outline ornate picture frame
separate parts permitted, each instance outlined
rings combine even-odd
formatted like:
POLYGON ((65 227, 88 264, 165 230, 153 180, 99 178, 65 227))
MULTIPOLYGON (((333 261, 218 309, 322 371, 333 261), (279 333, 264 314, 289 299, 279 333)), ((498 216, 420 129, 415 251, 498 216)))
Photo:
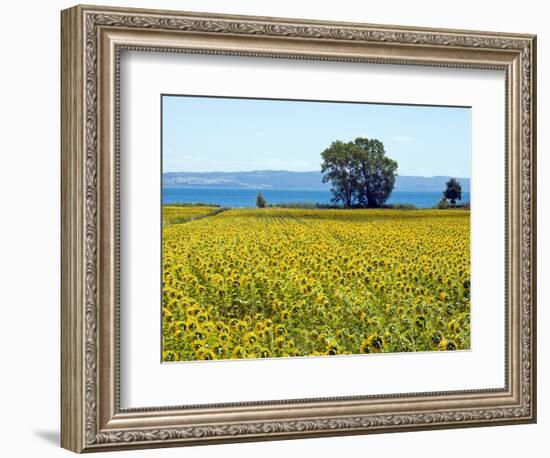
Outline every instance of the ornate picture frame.
POLYGON ((61 319, 62 403, 61 446, 76 452, 83 452, 259 440, 272 440, 322 436, 527 423, 536 422, 536 36, 529 35, 404 27, 88 6, 76 6, 62 12, 62 184, 62 290, 61 319), (505 71, 506 220, 505 225, 506 282, 505 301, 505 388, 489 389, 331 398, 128 409, 120 407, 119 296, 120 257, 119 246, 119 189, 120 55, 124 50, 294 59, 496 70, 505 71))

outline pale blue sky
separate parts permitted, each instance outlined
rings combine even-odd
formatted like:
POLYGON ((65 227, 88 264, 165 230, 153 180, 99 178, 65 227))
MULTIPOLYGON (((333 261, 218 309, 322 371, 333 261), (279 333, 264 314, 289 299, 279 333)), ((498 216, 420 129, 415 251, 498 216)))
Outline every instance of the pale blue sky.
POLYGON ((421 106, 264 100, 178 96, 163 96, 163 172, 173 172, 279 170, 302 171, 320 170, 320 153, 335 140, 350 141, 360 136, 379 139, 384 143, 387 155, 399 163, 399 175, 469 177, 471 140, 470 109, 459 107, 425 107, 421 106))

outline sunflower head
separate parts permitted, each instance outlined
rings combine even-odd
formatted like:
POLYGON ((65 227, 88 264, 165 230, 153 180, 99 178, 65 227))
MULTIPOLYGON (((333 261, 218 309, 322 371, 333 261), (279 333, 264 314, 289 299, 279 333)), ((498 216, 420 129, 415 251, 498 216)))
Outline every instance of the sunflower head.
POLYGON ((232 354, 232 358, 239 359, 241 359, 245 357, 245 352, 242 346, 237 345, 233 350, 231 354, 232 354))
POLYGON ((325 354, 330 355, 335 355, 339 353, 339 347, 337 342, 335 339, 329 338, 326 342, 325 354))
POLYGON ((169 362, 177 360, 176 359, 176 354, 174 351, 168 350, 170 351, 164 351, 163 354, 163 361, 169 362))
POLYGON ((274 340, 274 347, 280 350, 284 348, 285 344, 285 340, 284 337, 280 336, 274 340))
POLYGON ((443 335, 438 331, 434 331, 431 335, 431 341, 438 346, 443 339, 443 335))
POLYGON ((245 334, 243 338, 243 343, 244 341, 245 345, 250 346, 254 345, 258 340, 258 338, 255 332, 249 332, 245 334))
POLYGON ((384 344, 382 336, 375 334, 368 337, 367 340, 371 348, 374 353, 378 353, 382 351, 383 349, 384 344))
POLYGON ((367 338, 366 338, 362 340, 360 347, 360 351, 363 353, 371 353, 371 349, 367 338))
POLYGON ((418 315, 415 319, 414 324, 416 328, 420 329, 424 329, 426 324, 426 318, 422 315, 418 315))
POLYGON ((284 326, 285 325, 279 324, 275 326, 275 334, 278 336, 282 336, 286 334, 286 330, 284 326))
POLYGON ((197 322, 202 323, 206 323, 204 322, 208 321, 208 314, 203 311, 199 312, 196 317, 197 321, 197 322))
POLYGON ((211 349, 205 348, 200 348, 200 349, 196 351, 195 356, 196 354, 196 359, 201 360, 212 360, 216 359, 216 354, 211 349))
POLYGON ((449 331, 454 334, 455 334, 458 332, 459 328, 458 322, 455 320, 451 320, 448 324, 447 326, 449 331))

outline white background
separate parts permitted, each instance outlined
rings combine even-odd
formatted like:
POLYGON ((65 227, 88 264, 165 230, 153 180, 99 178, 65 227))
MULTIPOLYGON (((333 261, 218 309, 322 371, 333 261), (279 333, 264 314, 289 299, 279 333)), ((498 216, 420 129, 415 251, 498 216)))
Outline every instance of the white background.
POLYGON ((121 407, 140 407, 418 392, 448 391, 504 387, 504 195, 495 195, 494 189, 504 189, 504 72, 499 71, 324 62, 133 52, 122 56, 121 64, 121 403, 121 407), (160 308, 160 208, 160 93, 183 93, 195 94, 364 101, 370 102, 436 104, 454 106, 471 106, 472 184, 471 240, 472 246, 471 351, 367 355, 324 358, 285 358, 236 361, 197 362, 159 364, 160 308))
MULTIPOLYGON (((52 0, 47 2, 29 1, 3 5, 1 86, 0 187, 2 218, 0 245, 0 279, 2 373, 0 393, 2 456, 69 456, 69 452, 58 449, 59 399, 59 30, 59 10, 73 3, 52 0)), ((317 439, 264 443, 237 444, 181 449, 121 452, 124 456, 187 456, 192 457, 241 456, 360 456, 457 457, 490 455, 502 457, 545 456, 550 431, 548 387, 548 340, 542 332, 550 327, 550 315, 545 311, 546 293, 543 278, 548 271, 547 248, 543 234, 548 228, 548 210, 543 212, 543 203, 550 197, 541 177, 550 173, 548 160, 543 153, 549 144, 542 126, 547 125, 550 97, 544 82, 550 78, 545 48, 550 32, 547 27, 548 12, 543 10, 545 2, 469 1, 454 2, 418 1, 355 2, 351 0, 329 1, 226 1, 222 0, 180 1, 118 1, 119 5, 366 22, 538 33, 539 124, 539 241, 539 312, 539 424, 530 425, 317 439)))

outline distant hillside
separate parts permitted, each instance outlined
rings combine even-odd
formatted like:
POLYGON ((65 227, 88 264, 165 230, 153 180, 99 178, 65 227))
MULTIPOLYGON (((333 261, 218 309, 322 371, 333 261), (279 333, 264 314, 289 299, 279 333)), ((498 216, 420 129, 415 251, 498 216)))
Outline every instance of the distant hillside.
MULTIPOLYGON (((330 184, 322 182, 322 174, 316 171, 302 172, 264 170, 260 171, 240 172, 169 172, 163 174, 163 187, 172 188, 220 188, 243 189, 260 189, 311 190, 330 190, 330 184)), ((451 177, 445 176, 424 177, 412 176, 397 176, 394 190, 406 192, 439 192, 444 190, 446 181, 451 177)), ((470 178, 458 178, 464 192, 470 192, 470 178)))
POLYGON ((329 190, 330 186, 321 182, 322 176, 320 172, 301 172, 279 171, 264 170, 260 171, 240 172, 202 172, 198 173, 190 172, 163 173, 163 185, 166 187, 187 187, 232 188, 267 189, 286 189, 329 190))
MULTIPOLYGON (((423 177, 417 176, 397 176, 394 190, 396 191, 413 192, 411 191, 420 192, 442 192, 445 188, 445 183, 452 177, 446 176, 423 177)), ((470 192, 470 178, 465 178, 456 177, 461 184, 463 192, 470 192)))

